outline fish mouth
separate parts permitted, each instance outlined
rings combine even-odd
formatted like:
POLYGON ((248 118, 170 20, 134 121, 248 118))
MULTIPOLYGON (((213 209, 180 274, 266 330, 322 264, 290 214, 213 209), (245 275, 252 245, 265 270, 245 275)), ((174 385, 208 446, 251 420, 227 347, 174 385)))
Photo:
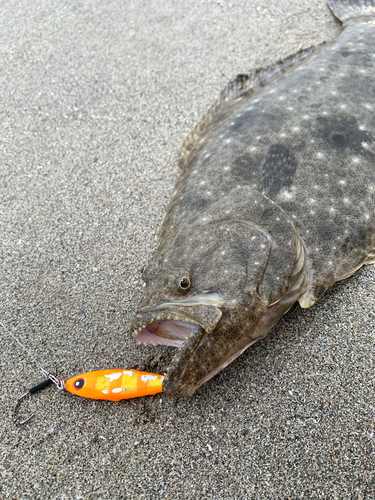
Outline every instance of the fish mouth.
POLYGON ((184 299, 177 302, 165 302, 155 306, 147 307, 139 311, 133 324, 132 338, 137 342, 146 345, 165 345, 180 348, 188 339, 194 335, 199 327, 203 328, 207 332, 212 331, 222 324, 226 317, 226 312, 223 313, 222 308, 224 302, 222 297, 216 292, 210 290, 201 293, 197 293, 187 299, 184 299))
POLYGON ((151 311, 137 314, 134 322, 138 325, 135 329, 133 324, 133 330, 131 335, 133 340, 144 345, 164 345, 178 348, 167 373, 166 379, 163 383, 163 391, 175 397, 185 397, 192 394, 200 385, 210 377, 205 373, 201 373, 195 381, 186 388, 183 380, 189 370, 189 360, 207 335, 213 335, 229 322, 231 312, 226 309, 221 309, 210 306, 212 315, 216 317, 215 325, 204 322, 192 314, 175 310, 151 311))
POLYGON ((198 329, 200 325, 177 319, 157 319, 143 325, 132 332, 132 337, 135 341, 144 345, 165 345, 180 348, 198 329))

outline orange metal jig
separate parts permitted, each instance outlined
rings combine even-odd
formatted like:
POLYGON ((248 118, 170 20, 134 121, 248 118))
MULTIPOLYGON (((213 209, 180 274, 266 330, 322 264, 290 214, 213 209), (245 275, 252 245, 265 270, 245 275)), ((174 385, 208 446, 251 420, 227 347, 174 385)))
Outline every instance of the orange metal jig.
POLYGON ((84 373, 66 380, 64 388, 73 394, 86 398, 116 401, 143 396, 156 394, 162 392, 162 382, 165 377, 161 375, 154 374, 133 370, 114 369, 112 370, 103 370, 84 373))
POLYGON ((73 394, 86 398, 115 401, 155 394, 162 392, 162 382, 166 376, 133 370, 116 369, 108 370, 101 370, 83 373, 67 380, 61 377, 54 375, 43 368, 34 357, 32 353, 26 348, 14 334, 7 330, 0 321, 0 325, 27 353, 46 378, 46 380, 31 389, 20 397, 17 402, 13 412, 13 420, 15 424, 21 425, 29 421, 35 414, 31 415, 22 421, 18 419, 17 414, 22 401, 29 395, 33 394, 53 383, 60 389, 65 389, 73 394))

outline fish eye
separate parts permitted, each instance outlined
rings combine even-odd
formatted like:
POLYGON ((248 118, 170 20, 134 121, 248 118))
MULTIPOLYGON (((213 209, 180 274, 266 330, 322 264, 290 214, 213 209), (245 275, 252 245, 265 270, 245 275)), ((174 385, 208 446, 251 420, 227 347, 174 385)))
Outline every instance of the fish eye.
POLYGON ((179 295, 184 295, 188 293, 191 289, 192 285, 192 279, 190 274, 187 270, 183 270, 179 273, 172 273, 167 276, 165 282, 165 286, 168 291, 174 294, 179 295))
POLYGON ((73 385, 74 385, 75 389, 78 390, 82 389, 85 383, 85 379, 81 378, 75 381, 73 385))
POLYGON ((180 279, 179 286, 182 291, 187 291, 189 290, 191 286, 191 282, 189 277, 185 276, 180 279))

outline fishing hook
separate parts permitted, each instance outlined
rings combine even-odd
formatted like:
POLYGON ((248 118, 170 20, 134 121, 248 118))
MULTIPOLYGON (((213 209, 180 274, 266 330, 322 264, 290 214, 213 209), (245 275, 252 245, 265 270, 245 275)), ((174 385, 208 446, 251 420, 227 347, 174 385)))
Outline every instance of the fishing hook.
POLYGON ((26 423, 32 419, 35 415, 36 413, 31 414, 30 416, 23 420, 22 421, 18 420, 17 415, 20 406, 23 400, 29 395, 31 396, 31 395, 40 390, 52 384, 53 382, 49 377, 48 379, 44 381, 36 386, 30 389, 19 398, 14 409, 13 414, 13 422, 17 425, 22 425, 26 423))

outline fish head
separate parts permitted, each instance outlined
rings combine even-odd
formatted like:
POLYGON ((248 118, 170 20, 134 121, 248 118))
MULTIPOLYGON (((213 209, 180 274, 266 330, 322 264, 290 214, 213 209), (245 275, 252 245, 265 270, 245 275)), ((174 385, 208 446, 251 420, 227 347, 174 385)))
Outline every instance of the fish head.
POLYGON ((261 335, 257 328, 271 306, 279 301, 291 287, 293 272, 298 256, 298 240, 293 224, 281 209, 270 200, 250 188, 238 188, 218 204, 203 211, 200 217, 188 225, 180 224, 168 245, 159 245, 153 262, 144 273, 145 289, 133 325, 132 335, 134 340, 143 344, 168 345, 180 348, 170 366, 163 384, 163 391, 178 397, 188 396, 238 356, 246 347, 265 334, 263 326, 261 335))

